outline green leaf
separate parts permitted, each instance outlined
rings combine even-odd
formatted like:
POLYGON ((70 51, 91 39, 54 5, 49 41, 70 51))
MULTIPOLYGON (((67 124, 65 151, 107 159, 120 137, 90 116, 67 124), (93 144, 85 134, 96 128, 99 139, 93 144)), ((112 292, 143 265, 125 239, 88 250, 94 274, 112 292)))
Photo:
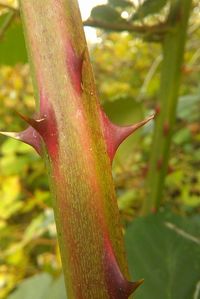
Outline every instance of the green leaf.
POLYGON ((9 176, 3 178, 3 181, 1 176, 0 191, 0 200, 1 198, 0 211, 1 219, 7 219, 14 214, 20 210, 22 206, 22 202, 19 199, 19 198, 21 191, 19 179, 17 176, 9 176))
POLYGON ((49 291, 44 299, 67 299, 67 297, 65 288, 64 279, 63 275, 61 275, 52 285, 49 291))
POLYGON ((13 175, 17 175, 20 173, 25 173, 26 169, 27 171, 28 163, 30 162, 30 158, 28 156, 24 155, 16 157, 17 156, 11 155, 7 155, 9 156, 5 156, 0 159, 0 163, 1 175, 8 176, 13 175))
MULTIPOLYGON (((18 63, 26 63, 27 61, 27 55, 24 38, 21 22, 19 18, 15 17, 15 19, 13 19, 11 23, 5 31, 3 35, 0 39, 0 64, 10 65, 14 65, 18 63)), ((7 13, 0 16, 0 31, 1 31, 8 19, 10 15, 11 14, 7 13)))
POLYGON ((176 133, 173 137, 173 139, 174 143, 178 145, 182 145, 186 144, 190 142, 192 138, 191 133, 189 129, 190 128, 184 127, 186 128, 183 128, 176 132, 176 133))
POLYGON ((133 16, 132 20, 135 20, 142 19, 150 15, 154 14, 159 13, 162 8, 167 4, 167 0, 145 0, 142 5, 140 5, 138 9, 134 15, 133 16))
POLYGON ((60 277, 54 281, 50 275, 46 273, 42 273, 34 276, 23 281, 19 286, 16 291, 15 291, 6 299, 61 299, 67 299, 65 288, 63 275, 60 275, 60 277))
POLYGON ((133 5, 130 1, 122 0, 109 0, 108 3, 114 7, 126 8, 127 7, 132 7, 133 5))
POLYGON ((177 115, 178 118, 188 121, 192 122, 193 121, 198 121, 199 119, 200 111, 199 107, 200 102, 200 98, 199 94, 196 94, 192 95, 187 95, 180 97, 178 104, 177 115))
POLYGON ((120 212, 123 211, 128 212, 126 211, 131 211, 131 210, 133 203, 133 202, 136 197, 136 191, 132 189, 127 191, 124 194, 118 197, 118 207, 120 212))
POLYGON ((120 20, 122 21, 120 14, 113 8, 107 5, 100 5, 95 7, 94 7, 91 12, 91 16, 94 20, 95 19, 108 22, 116 22, 120 20))
POLYGON ((51 276, 48 274, 44 273, 42 274, 36 275, 23 281, 19 286, 16 291, 7 298, 8 299, 47 299, 46 294, 49 289, 50 285, 51 287, 52 280, 51 276))
POLYGON ((166 214, 158 214, 135 220, 128 228, 126 234, 126 243, 129 265, 131 273, 135 280, 141 278, 145 279, 144 285, 136 292, 135 299, 153 299, 157 298, 168 299, 180 299, 199 298, 199 297, 194 297, 200 277, 200 241, 199 236, 200 222, 200 218, 188 221, 187 218, 182 218, 174 215, 166 214))
POLYGON ((54 215, 52 210, 46 210, 45 213, 42 213, 31 221, 24 234, 23 241, 26 244, 32 240, 37 238, 42 235, 46 232, 50 230, 52 225, 54 225, 54 215))
POLYGON ((7 138, 2 145, 0 150, 1 154, 5 155, 5 156, 9 155, 13 155, 17 153, 19 154, 23 154, 30 153, 32 152, 32 148, 26 144, 18 141, 11 138, 7 138))

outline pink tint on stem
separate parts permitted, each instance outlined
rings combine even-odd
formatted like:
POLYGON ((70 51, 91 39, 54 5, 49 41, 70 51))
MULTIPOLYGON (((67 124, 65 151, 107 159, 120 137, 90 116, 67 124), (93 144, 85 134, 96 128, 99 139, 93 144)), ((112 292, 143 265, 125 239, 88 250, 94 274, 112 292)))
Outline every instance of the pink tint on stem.
POLYGON ((68 40, 66 44, 66 53, 67 53, 66 57, 66 61, 69 74, 71 81, 72 84, 75 90, 78 94, 81 94, 82 90, 82 71, 84 56, 84 54, 85 50, 79 57, 74 50, 72 45, 70 41, 68 40))
POLYGON ((48 99, 48 98, 43 91, 40 80, 39 79, 40 93, 40 110, 39 117, 36 117, 36 119, 25 116, 18 113, 21 118, 31 126, 35 133, 36 130, 38 136, 40 136, 43 140, 47 148, 49 154, 52 159, 53 160, 57 158, 58 154, 58 134, 56 120, 54 111, 52 106, 48 99))

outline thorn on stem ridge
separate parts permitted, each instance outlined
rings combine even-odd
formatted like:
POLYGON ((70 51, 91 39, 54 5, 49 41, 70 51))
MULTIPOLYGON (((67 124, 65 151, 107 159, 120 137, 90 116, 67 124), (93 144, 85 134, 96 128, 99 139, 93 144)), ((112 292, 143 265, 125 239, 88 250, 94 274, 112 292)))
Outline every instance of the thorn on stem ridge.
POLYGON ((37 131, 32 127, 30 125, 26 130, 19 132, 0 132, 0 134, 10 137, 23 142, 33 147, 40 156, 41 152, 41 138, 37 131))
POLYGON ((117 150, 119 146, 125 139, 139 128, 146 124, 147 123, 155 117, 155 114, 154 114, 150 116, 146 119, 138 123, 128 126, 119 126, 112 123, 102 109, 100 109, 100 117, 101 125, 103 133, 106 143, 107 147, 107 151, 111 161, 111 163, 117 150))
POLYGON ((135 282, 131 282, 126 279, 121 272, 115 256, 113 250, 110 240, 107 237, 105 240, 105 252, 104 261, 105 277, 110 297, 110 299, 128 299, 131 294, 145 281, 142 279, 135 282))

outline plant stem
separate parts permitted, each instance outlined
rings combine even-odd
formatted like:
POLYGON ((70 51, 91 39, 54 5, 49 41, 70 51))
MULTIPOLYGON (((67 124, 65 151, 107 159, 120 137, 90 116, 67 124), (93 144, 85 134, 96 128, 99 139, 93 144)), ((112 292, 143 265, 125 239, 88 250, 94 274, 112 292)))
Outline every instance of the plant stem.
POLYGON ((176 111, 178 99, 181 75, 181 71, 184 55, 184 50, 186 39, 189 15, 192 1, 190 0, 179 0, 177 1, 172 1, 168 21, 171 29, 166 33, 163 44, 163 57, 161 73, 161 79, 159 96, 158 109, 160 112, 156 119, 153 138, 152 145, 147 183, 147 191, 146 200, 144 204, 143 213, 146 214, 154 212, 159 208, 162 198, 165 179, 168 171, 168 163, 171 143, 173 134, 173 130, 176 118, 176 111))
POLYGON ((105 30, 122 32, 124 31, 133 32, 141 34, 162 34, 166 32, 168 28, 167 27, 165 23, 159 23, 159 24, 144 26, 146 25, 135 25, 129 22, 119 22, 113 23, 102 20, 92 19, 91 20, 90 18, 83 22, 84 27, 85 26, 88 26, 96 28, 100 28, 105 30))
POLYGON ((127 263, 124 252, 124 244, 111 171, 111 167, 101 126, 98 100, 80 15, 77 0, 20 0, 20 6, 31 67, 37 101, 38 119, 34 120, 24 117, 41 135, 43 147, 42 155, 46 162, 52 192, 54 199, 53 203, 63 268, 67 290, 68 299, 128 298, 128 296, 114 296, 114 287, 108 283, 116 283, 116 288, 119 293, 124 285, 117 285, 117 281, 122 283, 122 276, 128 277, 127 263), (118 273, 114 259, 115 257, 122 274, 118 273))
POLYGON ((0 28, 0 40, 2 40, 4 36, 4 35, 14 19, 16 15, 14 11, 10 11, 12 12, 9 12, 5 20, 5 21, 0 28))

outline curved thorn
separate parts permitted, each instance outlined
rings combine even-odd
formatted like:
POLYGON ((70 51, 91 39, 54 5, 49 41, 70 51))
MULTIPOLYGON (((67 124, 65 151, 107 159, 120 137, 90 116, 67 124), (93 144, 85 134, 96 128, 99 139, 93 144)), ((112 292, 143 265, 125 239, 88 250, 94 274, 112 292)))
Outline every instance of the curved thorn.
POLYGON ((41 128, 41 124, 43 124, 46 119, 47 118, 36 119, 36 120, 27 116, 20 114, 22 113, 17 112, 17 113, 22 120, 23 120, 31 126, 40 133, 41 128))
POLYGON ((128 126, 119 126, 115 124, 112 123, 102 109, 100 109, 100 117, 104 138, 106 142, 107 147, 107 151, 111 161, 111 163, 117 150, 119 146, 125 139, 139 128, 146 124, 147 123, 151 120, 154 119, 156 114, 154 114, 150 116, 144 120, 136 124, 128 126))
POLYGON ((105 254, 104 255, 104 268, 106 281, 109 293, 111 299, 128 299, 129 296, 142 284, 144 280, 142 279, 135 282, 131 282, 126 279, 121 271, 115 255, 113 249, 111 242, 108 237, 109 236, 105 236, 104 243, 105 254))
POLYGON ((16 132, 8 132, 0 131, 0 134, 5 136, 10 137, 14 139, 21 140, 19 134, 16 132))
POLYGON ((39 135, 35 129, 31 127, 29 127, 25 130, 20 132, 0 132, 0 134, 4 135, 23 142, 31 146, 36 150, 39 155, 41 154, 41 139, 39 135))
POLYGON ((135 292, 135 291, 138 287, 144 283, 144 279, 141 279, 135 282, 129 282, 130 294, 134 292, 135 292))

